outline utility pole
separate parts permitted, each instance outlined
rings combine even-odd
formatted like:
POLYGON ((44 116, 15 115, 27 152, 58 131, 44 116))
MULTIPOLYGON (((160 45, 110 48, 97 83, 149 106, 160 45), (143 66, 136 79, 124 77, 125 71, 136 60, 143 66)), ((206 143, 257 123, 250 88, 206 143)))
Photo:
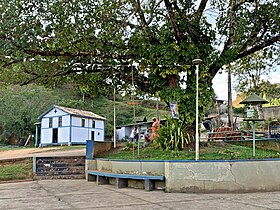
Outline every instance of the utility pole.
POLYGON ((229 65, 228 68, 228 126, 231 127, 233 126, 233 116, 232 101, 232 95, 231 80, 231 65, 229 65))

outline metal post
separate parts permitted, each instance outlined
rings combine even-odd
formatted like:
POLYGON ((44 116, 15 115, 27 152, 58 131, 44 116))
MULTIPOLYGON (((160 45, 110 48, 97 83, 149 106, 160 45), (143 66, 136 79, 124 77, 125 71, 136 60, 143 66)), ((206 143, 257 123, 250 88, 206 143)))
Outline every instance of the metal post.
POLYGON ((137 144, 138 142, 137 148, 138 146, 138 159, 140 156, 140 144, 139 139, 140 141, 139 132, 138 134, 138 140, 137 144))
POLYGON ((255 126, 255 121, 254 120, 252 121, 253 125, 253 157, 255 157, 255 130, 256 124, 255 126))
POLYGON ((116 89, 114 86, 114 129, 113 133, 114 131, 113 138, 114 143, 114 147, 115 149, 117 145, 116 144, 116 106, 115 99, 116 89))
POLYGON ((196 158, 194 159, 199 160, 199 132, 198 128, 199 130, 198 119, 199 119, 198 116, 199 115, 198 108, 198 90, 199 84, 198 86, 199 72, 199 64, 203 61, 200 59, 197 59, 193 60, 193 63, 196 67, 196 140, 195 144, 196 158))
POLYGON ((200 159, 199 158, 199 142, 198 127, 198 86, 199 88, 198 83, 198 77, 199 69, 199 65, 196 65, 196 160, 200 159))
POLYGON ((34 125, 36 126, 36 130, 35 133, 36 131, 35 136, 35 147, 39 146, 38 145, 38 124, 34 125))
POLYGON ((86 160, 91 160, 93 159, 94 147, 94 141, 92 140, 86 140, 86 160))

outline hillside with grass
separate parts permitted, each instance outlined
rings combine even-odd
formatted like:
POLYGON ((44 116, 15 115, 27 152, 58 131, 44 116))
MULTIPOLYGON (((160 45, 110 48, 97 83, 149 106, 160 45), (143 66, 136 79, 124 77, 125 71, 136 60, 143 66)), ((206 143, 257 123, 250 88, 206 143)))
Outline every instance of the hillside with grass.
MULTIPOLYGON (((1 89, 0 102, 0 144, 18 144, 23 139, 27 139, 29 135, 35 135, 35 127, 34 123, 38 122, 38 117, 54 105, 58 105, 78 109, 91 111, 106 118, 105 133, 105 139, 112 139, 113 130, 114 108, 113 95, 107 96, 103 95, 95 96, 85 96, 68 87, 64 87, 52 89, 34 85, 29 85, 27 86, 9 86, 1 89)), ((144 100, 136 99, 132 101, 130 96, 126 96, 116 95, 116 125, 119 126, 135 122, 137 120, 146 118, 150 120, 158 113, 161 119, 170 114, 166 106, 163 102, 159 102, 159 104, 153 100, 144 100), (160 109, 156 109, 157 105, 160 109)))

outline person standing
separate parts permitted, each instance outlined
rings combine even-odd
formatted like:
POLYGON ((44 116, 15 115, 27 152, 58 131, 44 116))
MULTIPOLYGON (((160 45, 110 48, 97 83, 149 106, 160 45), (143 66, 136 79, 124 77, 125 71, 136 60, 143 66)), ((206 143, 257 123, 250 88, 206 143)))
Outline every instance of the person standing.
POLYGON ((138 142, 139 138, 139 130, 138 126, 136 127, 135 128, 135 136, 134 137, 136 142, 138 142))
POLYGON ((152 120, 153 120, 153 123, 151 128, 148 129, 152 131, 151 138, 150 137, 152 143, 153 139, 154 140, 158 137, 158 133, 157 133, 160 127, 160 124, 158 120, 156 120, 158 119, 154 117, 152 120))
POLYGON ((130 141, 133 142, 134 142, 134 141, 136 134, 136 127, 134 126, 131 132, 130 137, 130 141))

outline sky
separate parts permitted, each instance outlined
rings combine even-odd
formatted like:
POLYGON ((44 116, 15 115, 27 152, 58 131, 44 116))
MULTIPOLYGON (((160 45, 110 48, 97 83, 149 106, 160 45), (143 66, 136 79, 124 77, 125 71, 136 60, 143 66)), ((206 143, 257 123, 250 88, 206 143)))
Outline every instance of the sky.
MULTIPOLYGON (((224 73, 220 74, 218 73, 213 80, 213 86, 212 86, 219 100, 227 100, 228 96, 228 86, 227 81, 228 83, 228 77, 227 73, 222 72, 224 73)), ((276 83, 280 83, 280 66, 278 66, 275 72, 271 72, 269 75, 269 78, 267 78, 272 84, 276 83)), ((236 92, 234 89, 234 83, 236 83, 236 80, 233 76, 232 78, 232 99, 235 100, 236 96, 236 92)))

